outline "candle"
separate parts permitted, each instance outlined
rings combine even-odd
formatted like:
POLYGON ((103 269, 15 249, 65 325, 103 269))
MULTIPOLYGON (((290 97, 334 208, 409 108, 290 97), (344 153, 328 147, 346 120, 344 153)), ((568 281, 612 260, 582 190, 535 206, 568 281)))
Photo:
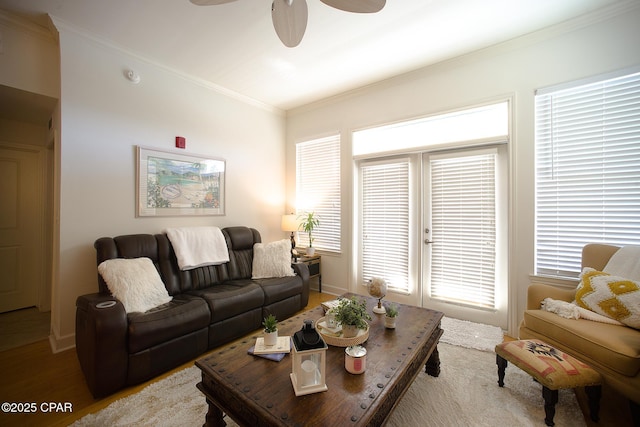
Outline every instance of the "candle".
POLYGON ((301 364, 303 376, 302 381, 303 386, 315 385, 316 381, 316 371, 317 365, 311 360, 306 360, 301 364))
POLYGON ((366 349, 359 345, 348 347, 345 350, 345 368, 349 373, 356 374, 360 374, 364 372, 366 368, 366 349))

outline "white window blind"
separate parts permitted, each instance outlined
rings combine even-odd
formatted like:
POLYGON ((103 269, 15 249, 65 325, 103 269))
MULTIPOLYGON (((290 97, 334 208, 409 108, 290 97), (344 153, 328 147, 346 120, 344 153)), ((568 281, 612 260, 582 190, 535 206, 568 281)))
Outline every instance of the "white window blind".
POLYGON ((496 268, 496 153, 494 149, 478 154, 450 157, 432 157, 430 161, 431 197, 431 221, 432 251, 430 285, 431 297, 477 306, 495 308, 496 268))
POLYGON ((374 277, 383 277, 387 282, 389 288, 409 292, 409 238, 409 159, 399 161, 393 161, 382 163, 365 164, 361 167, 362 220, 362 269, 363 279, 367 281, 374 277))
MULTIPOLYGON (((339 134, 329 137, 296 144, 296 191, 298 214, 303 214, 307 212, 315 212, 319 218, 321 224, 313 232, 313 245, 316 249, 337 252, 341 251, 341 226, 340 215, 341 211, 340 190, 340 139, 339 134)), ((298 243, 304 246, 309 246, 308 235, 303 232, 298 232, 298 243)))
POLYGON ((535 96, 536 113, 536 274, 566 277, 577 277, 581 267, 581 249, 587 243, 600 242, 618 245, 640 244, 640 73, 625 76, 562 90, 539 94, 535 96))

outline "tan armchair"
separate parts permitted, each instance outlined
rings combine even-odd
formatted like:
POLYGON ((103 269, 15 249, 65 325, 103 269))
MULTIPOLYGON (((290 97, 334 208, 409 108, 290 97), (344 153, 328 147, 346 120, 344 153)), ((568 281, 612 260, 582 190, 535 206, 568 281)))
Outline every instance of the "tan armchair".
MULTIPOLYGON (((550 312, 541 310, 540 306, 543 299, 549 298, 571 302, 575 298, 575 289, 565 289, 543 284, 535 284, 528 287, 527 306, 519 332, 520 339, 539 339, 564 351, 585 362, 601 374, 608 385, 630 399, 630 404, 635 424, 640 426, 640 331, 629 327, 591 321, 583 319, 567 319, 550 312)), ((615 246, 599 244, 589 244, 584 247, 582 253, 582 266, 602 270, 610 258, 619 248, 615 246)))

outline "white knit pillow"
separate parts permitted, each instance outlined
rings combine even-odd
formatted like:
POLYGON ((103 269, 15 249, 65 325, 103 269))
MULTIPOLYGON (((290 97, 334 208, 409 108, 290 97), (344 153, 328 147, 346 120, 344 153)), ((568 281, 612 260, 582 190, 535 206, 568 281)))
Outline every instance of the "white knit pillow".
POLYGON ((294 276, 295 274, 292 269, 291 264, 291 244, 290 240, 284 239, 282 240, 273 242, 266 244, 258 243, 254 244, 253 251, 253 255, 252 278, 255 279, 294 276))
POLYGON ((105 281, 112 295, 123 303, 126 313, 137 312, 144 312, 172 300, 167 291, 152 261, 148 258, 127 259, 117 258, 104 261, 98 266, 98 270, 105 281))

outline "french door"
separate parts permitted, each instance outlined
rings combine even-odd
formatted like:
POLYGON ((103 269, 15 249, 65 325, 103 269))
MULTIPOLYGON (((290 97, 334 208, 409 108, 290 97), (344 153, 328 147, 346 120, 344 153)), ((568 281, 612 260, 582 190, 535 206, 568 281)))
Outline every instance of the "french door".
MULTIPOLYGON (((507 222, 507 151, 506 144, 489 148, 460 150, 443 153, 413 154, 359 162, 359 190, 360 246, 358 280, 362 285, 375 276, 384 277, 390 287, 385 299, 436 309, 452 317, 507 327, 507 273, 506 268, 507 222)), ((362 293, 367 289, 357 289, 362 293)))
POLYGON ((507 298, 508 294, 506 256, 508 224, 507 215, 507 196, 506 145, 489 148, 458 150, 447 153, 425 154, 423 158, 424 243, 422 253, 422 306, 445 312, 448 316, 507 328, 507 298))
MULTIPOLYGON (((419 210, 419 194, 420 164, 419 155, 402 155, 379 160, 365 161, 359 164, 360 198, 359 208, 360 216, 360 239, 359 274, 358 283, 365 284, 373 277, 383 277, 387 283, 389 300, 420 306, 421 290, 416 279, 420 273, 420 242, 415 233, 420 221, 419 210)), ((366 293, 366 289, 357 289, 361 293, 366 293)))

